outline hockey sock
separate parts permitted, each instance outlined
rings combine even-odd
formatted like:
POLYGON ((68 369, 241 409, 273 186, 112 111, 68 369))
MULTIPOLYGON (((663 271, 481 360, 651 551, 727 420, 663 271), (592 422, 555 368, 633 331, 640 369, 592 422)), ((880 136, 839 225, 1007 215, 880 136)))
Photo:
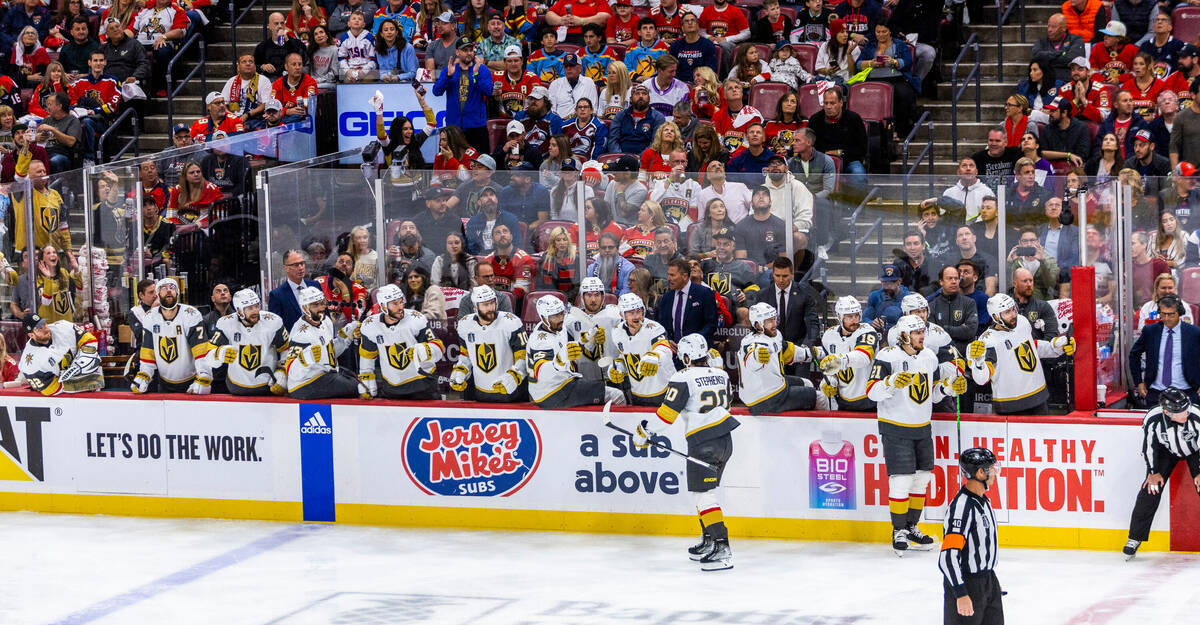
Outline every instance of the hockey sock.
POLYGON ((700 520, 705 532, 714 539, 727 539, 728 537, 726 528, 723 519, 723 513, 719 506, 700 511, 700 520))
POLYGON ((925 501, 925 493, 918 494, 910 494, 909 499, 909 506, 907 516, 907 521, 906 526, 915 526, 920 521, 922 514, 925 501))
POLYGON ((907 496, 901 499, 893 498, 889 498, 889 508, 892 522, 894 530, 904 529, 908 527, 909 499, 907 496))

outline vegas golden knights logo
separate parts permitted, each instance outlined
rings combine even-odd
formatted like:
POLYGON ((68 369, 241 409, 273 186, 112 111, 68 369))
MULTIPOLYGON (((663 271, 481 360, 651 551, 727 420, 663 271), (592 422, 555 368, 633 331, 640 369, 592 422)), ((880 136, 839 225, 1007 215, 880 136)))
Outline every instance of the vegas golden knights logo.
POLYGON ((847 385, 851 384, 854 378, 854 373, 853 369, 849 367, 845 367, 839 371, 836 375, 837 380, 843 385, 847 385))
POLYGON ((404 370, 410 366, 412 358, 412 353, 408 349, 405 343, 387 345, 386 351, 389 364, 394 368, 398 370, 404 370))
POLYGON ((178 359, 179 355, 179 350, 177 338, 163 336, 159 338, 159 343, 158 347, 159 355, 165 362, 172 363, 178 359))
POLYGON ((923 404, 930 398, 929 375, 925 373, 913 373, 912 381, 908 388, 908 395, 916 404, 923 404))
POLYGON ((56 206, 45 206, 40 213, 41 227, 48 232, 52 233, 57 229, 59 222, 60 208, 56 206))
POLYGON ((252 372, 258 369, 262 363, 262 350, 261 345, 246 345, 240 347, 238 361, 240 366, 244 369, 252 372))
POLYGON ((723 294, 730 293, 731 274, 726 272, 713 272, 708 275, 708 286, 718 293, 723 294))
POLYGON ((1037 368, 1037 358, 1032 345, 1028 339, 1017 347, 1015 353, 1018 366, 1020 370, 1032 373, 1037 368))
POLYGON ((642 376, 640 370, 640 354, 627 354, 625 357, 627 373, 633 380, 638 381, 642 380, 642 376))
POLYGON ((58 315, 63 315, 72 312, 73 308, 73 300, 70 291, 61 291, 53 295, 53 311, 58 315))
POLYGON ((497 357, 495 345, 490 343, 481 343, 477 345, 475 352, 475 364, 483 373, 490 373, 497 367, 497 357))

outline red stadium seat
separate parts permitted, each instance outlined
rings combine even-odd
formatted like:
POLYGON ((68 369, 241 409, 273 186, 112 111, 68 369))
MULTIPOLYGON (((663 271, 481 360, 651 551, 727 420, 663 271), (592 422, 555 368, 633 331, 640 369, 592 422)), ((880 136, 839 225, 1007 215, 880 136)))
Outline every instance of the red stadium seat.
POLYGON ((526 295, 524 299, 523 310, 521 315, 522 319, 527 325, 531 323, 534 324, 538 323, 539 319, 536 309, 536 304, 537 300, 544 296, 549 295, 553 296, 561 300, 564 304, 568 303, 565 297, 560 291, 532 291, 526 295))
POLYGON ((567 53, 571 53, 578 54, 581 46, 573 44, 559 43, 557 49, 565 51, 567 53))
POLYGON ((1115 106, 1115 101, 1117 92, 1119 91, 1119 87, 1117 85, 1110 83, 1103 83, 1103 87, 1107 93, 1108 100, 1111 106, 1115 106))
POLYGON ((570 229, 572 223, 567 221, 548 220, 539 225, 536 232, 533 249, 537 252, 542 252, 549 246, 549 234, 555 228, 561 226, 570 229))
POLYGON ((875 81, 869 81, 853 85, 849 89, 849 108, 860 115, 864 121, 871 121, 882 122, 893 117, 893 108, 892 104, 893 94, 892 86, 887 83, 875 81))
POLYGON ((628 50, 627 46, 619 44, 608 44, 613 51, 617 59, 623 61, 625 55, 628 50))
POLYGON ((810 118, 818 112, 822 110, 822 104, 821 99, 818 95, 818 85, 814 84, 800 85, 798 92, 800 113, 806 118, 810 118))
POLYGON ((506 127, 510 119, 495 118, 497 119, 488 119, 486 124, 490 146, 488 152, 494 152, 500 148, 505 142, 507 138, 506 133, 506 127))
POLYGON ((815 74, 815 62, 819 51, 818 47, 810 44, 796 43, 791 46, 797 58, 804 70, 811 74, 815 74))
POLYGON ((758 49, 761 60, 769 63, 772 57, 774 48, 771 44, 754 44, 758 49))
POLYGON ((1186 43, 1195 43, 1197 37, 1200 36, 1200 7, 1192 6, 1179 6, 1171 14, 1173 21, 1173 30, 1172 35, 1176 38, 1186 43))
MULTIPOLYGON (((620 158, 629 154, 624 153, 606 153, 601 155, 596 159, 602 166, 608 163, 612 162, 616 162, 620 158)), ((637 159, 636 155, 630 155, 636 157, 637 159)))
MULTIPOLYGON (((747 6, 740 6, 738 7, 745 16, 747 23, 753 26, 755 21, 752 16, 751 9, 746 7, 751 6, 754 8, 761 6, 761 2, 754 3, 746 2, 741 3, 747 6)), ((765 57, 768 59, 770 57, 765 57)))
MULTIPOLYGON (((619 299, 618 296, 612 293, 604 293, 604 301, 605 305, 616 305, 619 299)), ((1195 316, 1192 318, 1196 318, 1195 316)))
POLYGON ((774 120, 779 100, 792 90, 786 83, 769 81, 752 84, 749 91, 749 105, 761 112, 767 120, 774 120))
POLYGON ((1200 267, 1191 267, 1183 270, 1181 276, 1179 292, 1181 298, 1185 301, 1195 301, 1200 300, 1200 267))
POLYGON ((841 175, 842 171, 842 160, 840 157, 829 155, 832 160, 834 164, 835 171, 838 175, 835 176, 835 183, 834 190, 836 191, 840 187, 840 183, 842 179, 841 175))
MULTIPOLYGON (((793 7, 781 7, 780 9, 782 15, 786 16, 794 22, 797 14, 797 10, 793 7)), ((790 33, 787 34, 790 35, 790 33)))

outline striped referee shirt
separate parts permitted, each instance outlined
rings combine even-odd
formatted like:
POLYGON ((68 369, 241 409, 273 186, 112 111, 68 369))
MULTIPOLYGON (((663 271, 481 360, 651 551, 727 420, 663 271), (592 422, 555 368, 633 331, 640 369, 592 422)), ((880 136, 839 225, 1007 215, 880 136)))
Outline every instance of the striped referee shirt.
POLYGON ((1143 425, 1144 434, 1142 453, 1146 466, 1147 474, 1154 473, 1156 469, 1154 461, 1155 447, 1161 447, 1179 459, 1190 459, 1193 464, 1197 461, 1196 457, 1200 452, 1200 409, 1193 405, 1189 410, 1188 419, 1183 423, 1178 423, 1170 419, 1163 411, 1161 407, 1155 407, 1148 412, 1143 425))
POLYGON ((964 577, 992 570, 996 566, 998 551, 995 514, 988 499, 970 492, 964 485, 951 502, 944 523, 944 537, 939 558, 939 567, 946 583, 954 592, 956 597, 968 596, 964 577))

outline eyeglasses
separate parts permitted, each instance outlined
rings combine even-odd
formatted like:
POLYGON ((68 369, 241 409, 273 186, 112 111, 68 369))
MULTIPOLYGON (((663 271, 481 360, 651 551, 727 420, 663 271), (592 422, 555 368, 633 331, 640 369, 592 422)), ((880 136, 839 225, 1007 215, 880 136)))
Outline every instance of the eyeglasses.
POLYGON ((1003 105, 1006 107, 1014 107, 1018 106, 1018 104, 1014 102, 1007 102, 1003 105))
POLYGON ((306 261, 300 260, 302 261, 299 261, 283 265, 286 267, 293 267, 304 266, 306 265, 306 261))

